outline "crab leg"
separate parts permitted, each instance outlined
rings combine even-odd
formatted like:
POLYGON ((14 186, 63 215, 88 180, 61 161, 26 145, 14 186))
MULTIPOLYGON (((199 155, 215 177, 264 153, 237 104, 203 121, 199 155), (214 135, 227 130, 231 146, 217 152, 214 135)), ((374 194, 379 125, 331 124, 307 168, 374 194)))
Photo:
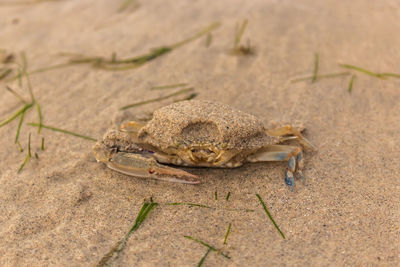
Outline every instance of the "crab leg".
POLYGON ((266 131, 268 135, 276 137, 281 137, 283 141, 293 139, 297 139, 303 146, 312 150, 315 151, 317 150, 315 146, 301 134, 302 133, 295 128, 289 125, 287 125, 282 127, 274 129, 268 130, 266 131), (291 136, 286 136, 288 135, 293 135, 291 136))
POLYGON ((285 173, 285 182, 293 191, 294 187, 294 173, 298 174, 303 181, 304 177, 302 173, 302 169, 304 166, 302 151, 300 147, 281 145, 269 145, 253 154, 249 155, 247 159, 250 162, 278 161, 288 161, 288 167, 285 173))
POLYGON ((106 163, 109 168, 122 173, 132 176, 147 178, 152 178, 172 182, 185 183, 192 184, 196 184, 200 182, 197 176, 182 170, 170 167, 157 163, 156 160, 151 157, 146 157, 145 155, 121 152, 117 152, 119 153, 114 154, 110 160, 106 163))

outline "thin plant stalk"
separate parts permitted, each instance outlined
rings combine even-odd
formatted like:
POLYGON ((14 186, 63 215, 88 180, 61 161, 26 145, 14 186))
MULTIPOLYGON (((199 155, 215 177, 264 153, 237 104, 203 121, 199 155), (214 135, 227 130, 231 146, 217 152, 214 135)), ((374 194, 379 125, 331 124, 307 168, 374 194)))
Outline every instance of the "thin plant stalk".
POLYGON ((313 77, 311 83, 312 83, 316 82, 318 73, 319 63, 319 57, 317 53, 315 55, 315 61, 314 68, 313 77))
POLYGON ((8 86, 6 86, 6 89, 11 93, 17 98, 24 104, 27 104, 27 102, 23 97, 10 87, 8 86))
POLYGON ((192 91, 194 88, 190 87, 192 88, 188 88, 182 89, 178 91, 161 97, 148 100, 135 103, 127 105, 122 107, 121 110, 125 110, 131 108, 146 104, 156 102, 170 98, 176 96, 192 91))
POLYGON ((386 77, 400 78, 400 74, 392 73, 382 73, 379 75, 386 77))
POLYGON ((67 134, 78 137, 88 140, 93 141, 97 141, 96 139, 92 137, 86 136, 76 133, 66 130, 50 126, 38 123, 28 123, 28 125, 36 127, 40 127, 45 128, 50 130, 59 132, 67 134))
POLYGON ((7 77, 12 71, 12 69, 8 68, 4 69, 3 69, 1 73, 0 71, 0 80, 1 80, 7 77))
POLYGON ((314 75, 310 76, 303 77, 294 79, 289 82, 294 83, 304 81, 311 80, 315 77, 316 81, 317 80, 323 78, 332 78, 342 76, 346 76, 350 75, 350 72, 339 72, 339 73, 321 74, 316 76, 316 78, 314 75))
POLYGON ((36 105, 38 113, 39 122, 38 133, 40 133, 42 128, 42 124, 43 118, 41 110, 40 104, 36 102, 36 105))
POLYGON ((45 149, 44 141, 45 141, 44 137, 42 137, 41 146, 41 150, 44 151, 45 149))
POLYGON ((26 56, 24 52, 22 52, 21 55, 22 60, 23 64, 22 66, 21 75, 26 77, 28 87, 32 102, 35 102, 35 98, 33 94, 33 91, 31 83, 28 72, 27 71, 28 66, 26 56))
POLYGON ((212 250, 209 248, 208 249, 204 255, 199 262, 197 266, 198 267, 202 266, 205 260, 208 255, 212 250))
POLYGON ((339 66, 349 69, 351 69, 368 75, 371 76, 381 79, 385 79, 387 78, 385 77, 389 75, 383 75, 382 73, 376 73, 371 71, 357 66, 346 64, 339 64, 339 66))
POLYGON ((353 85, 356 77, 357 76, 353 75, 352 76, 349 83, 348 92, 351 93, 353 88, 353 85))
POLYGON ((31 157, 31 148, 30 144, 31 140, 31 133, 29 133, 28 142, 28 151, 27 155, 25 159, 18 170, 17 173, 20 173, 24 167, 31 157))
POLYGON ((174 102, 179 102, 187 100, 191 100, 198 96, 198 93, 193 93, 189 95, 180 99, 175 100, 174 102))
MULTIPOLYGON (((109 59, 102 57, 89 57, 81 56, 77 58, 73 58, 68 62, 55 65, 34 70, 30 71, 29 74, 34 74, 44 72, 50 70, 67 67, 78 64, 92 64, 92 67, 101 69, 106 70, 112 70, 116 71, 121 70, 126 70, 138 67, 175 49, 193 41, 210 32, 220 26, 220 22, 216 22, 206 27, 202 30, 190 37, 184 40, 178 42, 174 44, 153 49, 148 53, 135 57, 118 60, 114 56, 109 59), (119 63, 126 66, 119 66, 115 67, 111 65, 118 65, 119 63)), ((11 78, 10 82, 11 81, 16 79, 20 79, 23 73, 18 73, 15 77, 11 78)))
POLYGON ((150 88, 150 90, 157 90, 170 89, 180 87, 187 86, 187 84, 185 83, 181 83, 177 84, 172 84, 168 85, 156 86, 150 88))
POLYGON ((226 245, 227 243, 227 239, 230 233, 231 229, 231 224, 230 222, 226 233, 225 236, 223 244, 226 245))
POLYGON ((179 205, 183 205, 193 207, 199 207, 204 208, 213 209, 212 207, 201 204, 194 203, 180 202, 175 202, 171 203, 166 203, 166 205, 176 206, 179 205))
POLYGON ((211 250, 216 252, 224 257, 228 259, 232 258, 231 257, 223 253, 220 249, 216 249, 216 248, 208 244, 203 241, 190 236, 183 236, 186 238, 190 240, 192 240, 206 247, 211 250))
POLYGON ((97 266, 109 266, 118 258, 120 253, 126 246, 126 244, 130 237, 133 233, 135 231, 139 228, 146 218, 151 210, 158 204, 154 202, 145 202, 139 212, 134 223, 128 232, 124 237, 124 238, 119 241, 99 262, 97 266))
POLYGON ((282 237, 284 240, 285 238, 285 236, 277 224, 268 210, 264 202, 259 194, 256 194, 256 195, 260 202, 264 210, 275 227, 278 231, 282 237))
POLYGON ((23 152, 24 150, 19 141, 18 140, 17 144, 19 148, 20 152, 23 152))
POLYGON ((33 104, 31 103, 29 104, 27 104, 15 113, 15 114, 5 121, 1 123, 0 122, 0 127, 4 126, 11 122, 15 119, 20 115, 26 111, 27 109, 31 108, 33 104))
MULTIPOLYGON (((160 46, 162 47, 152 49, 149 53, 143 55, 130 58, 123 59, 117 60, 109 60, 102 58, 96 59, 97 67, 103 68, 102 67, 103 64, 132 64, 141 65, 158 57, 170 52, 175 49, 195 40, 206 34, 210 32, 216 28, 221 24, 217 22, 210 25, 206 27, 202 30, 194 35, 186 39, 171 45, 165 46, 160 46)), ((89 62, 92 62, 89 58, 89 62)))
POLYGON ((169 46, 170 47, 173 49, 180 47, 197 39, 211 32, 220 26, 222 24, 219 22, 215 22, 210 25, 204 28, 200 31, 194 35, 182 41, 181 41, 169 46))
POLYGON ((18 141, 18 140, 20 133, 21 127, 24 119, 25 113, 26 112, 22 112, 20 116, 20 120, 17 128, 17 131, 15 139, 15 143, 19 142, 18 141))

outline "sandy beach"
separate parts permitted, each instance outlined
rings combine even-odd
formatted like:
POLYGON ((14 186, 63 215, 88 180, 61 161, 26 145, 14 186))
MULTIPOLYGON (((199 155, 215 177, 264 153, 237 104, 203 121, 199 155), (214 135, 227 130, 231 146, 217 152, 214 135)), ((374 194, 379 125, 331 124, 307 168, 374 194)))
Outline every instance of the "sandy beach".
POLYGON ((15 139, 21 115, 0 129, 0 266, 96 266, 124 238, 134 223, 144 203, 157 202, 139 227, 129 236, 123 249, 108 262, 114 266, 196 266, 209 248, 184 236, 189 236, 215 247, 204 259, 203 266, 398 266, 400 262, 400 187, 399 183, 400 133, 400 2, 394 0, 380 1, 277 1, 273 0, 167 1, 108 1, 104 0, 16 1, 0 1, 0 73, 9 72, 0 81, 0 125, 28 104, 16 144, 15 139), (287 164, 283 162, 249 164, 233 169, 184 168, 202 179, 198 186, 131 177, 115 172, 96 162, 92 150, 96 140, 100 140, 107 129, 119 126, 123 121, 149 119, 155 109, 189 97, 220 102, 258 117, 266 126, 278 122, 302 122, 306 128, 304 134, 319 150, 314 153, 305 152, 305 182, 297 181, 293 192, 285 185, 283 177, 287 164), (42 124, 90 137, 86 139, 44 128, 38 134, 38 128, 27 123, 39 123, 38 102, 42 116, 42 124), (285 237, 281 236, 265 212, 256 194, 260 196, 285 237), (234 51, 235 33, 246 20, 248 25, 234 51), (165 99, 120 110, 124 106, 161 97, 165 99), (153 87, 183 83, 181 87, 152 90, 153 87), (142 56, 132 64, 120 64, 116 61, 142 56), (29 135, 31 156, 22 169, 18 172, 27 156, 29 135), (32 102, 24 67, 29 75, 34 101, 32 102), (7 90, 6 86, 18 93, 26 103, 7 90), (171 205, 171 203, 193 203, 198 205, 171 205), (49 65, 59 67, 44 71, 49 65))

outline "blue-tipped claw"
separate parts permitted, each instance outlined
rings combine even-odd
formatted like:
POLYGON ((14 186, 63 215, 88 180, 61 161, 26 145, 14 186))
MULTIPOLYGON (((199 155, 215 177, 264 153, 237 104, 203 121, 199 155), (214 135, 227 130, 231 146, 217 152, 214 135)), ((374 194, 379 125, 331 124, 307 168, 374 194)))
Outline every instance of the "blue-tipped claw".
POLYGON ((293 173, 291 171, 287 170, 286 169, 285 176, 285 181, 286 185, 288 185, 293 192, 294 190, 294 180, 293 173))

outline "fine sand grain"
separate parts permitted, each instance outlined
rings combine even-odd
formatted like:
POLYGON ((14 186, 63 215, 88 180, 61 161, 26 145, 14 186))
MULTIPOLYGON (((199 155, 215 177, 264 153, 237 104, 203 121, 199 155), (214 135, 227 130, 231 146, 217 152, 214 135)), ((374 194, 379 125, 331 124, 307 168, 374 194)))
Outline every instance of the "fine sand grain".
POLYGON ((203 180, 200 185, 185 185, 136 178, 117 173, 96 162, 92 154, 93 141, 44 128, 39 132, 27 122, 39 123, 36 106, 27 109, 18 138, 24 152, 14 143, 20 118, 0 128, 0 266, 95 266, 126 235, 134 223, 145 200, 157 202, 138 229, 134 231, 113 263, 117 266, 196 266, 205 254, 203 266, 398 266, 400 262, 400 168, 400 80, 395 76, 370 75, 353 69, 341 67, 339 63, 357 66, 380 73, 400 74, 400 5, 398 1, 343 1, 325 0, 276 1, 272 0, 247 1, 231 0, 207 1, 164 0, 144 1, 107 0, 11 1, 0 0, 0 53, 14 53, 15 59, 0 56, 0 74, 8 76, 0 81, 0 124, 22 107, 21 100, 4 88, 7 84, 27 101, 30 97, 27 82, 9 81, 15 74, 16 63, 22 64, 21 52, 25 51, 28 72, 67 62, 69 58, 59 53, 72 53, 91 57, 90 64, 82 63, 29 75, 34 95, 43 115, 43 124, 98 139, 109 129, 128 119, 148 119, 154 110, 186 96, 178 95, 123 110, 124 106, 176 93, 179 87, 151 91, 151 87, 184 83, 193 88, 198 99, 218 101, 260 118, 266 126, 273 121, 303 121, 306 128, 305 135, 319 150, 314 154, 306 153, 305 184, 297 181, 294 193, 286 188, 283 177, 286 163, 249 164, 236 169, 189 169, 203 180), (215 22, 222 23, 210 33, 170 51, 158 50, 155 59, 124 71, 104 70, 93 57, 102 57, 112 62, 149 53, 152 48, 179 43, 215 22), (242 52, 232 53, 237 28, 246 18, 248 22, 241 40, 242 52), (266 214, 256 194, 260 196, 285 237, 281 236, 266 214), (20 173, 16 174, 28 154, 28 135, 31 134, 31 157, 20 173), (312 78, 314 74, 321 75, 348 72, 332 78, 312 78), (189 238, 202 240, 231 259, 189 238), (253 53, 243 53, 248 39, 253 53), (1 68, 13 67, 13 73, 5 75, 1 68), (198 205, 167 205, 167 203, 193 203, 198 205), (310 75, 307 81, 289 82, 310 75))

